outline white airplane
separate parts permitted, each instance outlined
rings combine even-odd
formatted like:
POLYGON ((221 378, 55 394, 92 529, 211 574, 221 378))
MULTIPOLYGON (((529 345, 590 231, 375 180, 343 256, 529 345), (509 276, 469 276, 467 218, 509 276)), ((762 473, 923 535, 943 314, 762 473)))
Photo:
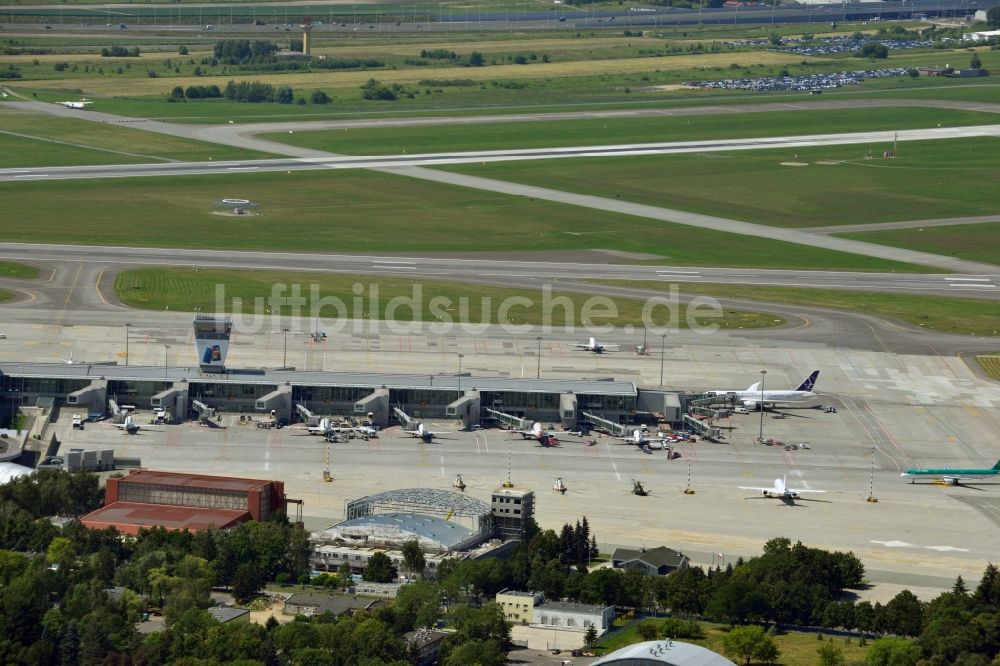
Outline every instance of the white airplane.
POLYGON ((749 409, 755 409, 760 405, 801 401, 816 397, 813 390, 819 375, 820 370, 814 370, 795 390, 767 390, 761 391, 759 382, 754 384, 742 391, 729 391, 721 390, 709 391, 708 393, 718 396, 724 396, 733 395, 738 402, 749 409))
POLYGON ((630 437, 618 437, 619 440, 636 445, 641 447, 648 446, 651 448, 662 448, 667 441, 663 438, 651 439, 644 435, 640 429, 634 429, 630 437))
POLYGON ((123 430, 127 434, 131 435, 136 433, 140 430, 140 426, 136 423, 131 415, 125 417, 125 420, 121 423, 112 424, 117 428, 123 430))
POLYGON ((305 430, 311 435, 327 436, 336 433, 349 432, 353 431, 369 437, 377 437, 377 432, 374 428, 367 426, 347 427, 333 426, 328 418, 322 418, 318 425, 306 427, 305 430))
POLYGON ((600 354, 606 351, 620 351, 620 345, 605 345, 598 343, 594 337, 591 337, 587 343, 579 343, 575 346, 578 350, 589 351, 600 354))
POLYGON ((85 99, 78 101, 63 101, 58 103, 68 108, 79 109, 84 109, 88 105, 93 103, 85 99))
POLYGON ((787 487, 786 482, 786 477, 775 479, 774 486, 770 488, 754 487, 740 487, 740 489, 757 491, 761 492, 764 497, 772 497, 780 499, 789 504, 794 504, 794 500, 804 493, 824 493, 824 490, 802 489, 796 489, 787 487))
POLYGON ((411 430, 403 430, 404 433, 412 437, 421 439, 425 442, 430 442, 437 436, 445 434, 444 432, 434 432, 427 430, 423 423, 418 423, 416 428, 411 430))
POLYGON ((535 422, 533 425, 531 430, 518 430, 517 432, 521 435, 523 439, 534 439, 547 446, 549 445, 558 444, 558 442, 553 434, 543 429, 541 423, 535 422))

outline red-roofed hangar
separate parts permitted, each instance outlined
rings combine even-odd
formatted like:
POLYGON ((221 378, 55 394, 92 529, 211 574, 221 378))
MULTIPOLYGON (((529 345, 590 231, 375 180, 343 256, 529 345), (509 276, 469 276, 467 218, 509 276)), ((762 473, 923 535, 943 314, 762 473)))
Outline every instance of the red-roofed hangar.
POLYGON ((265 520, 273 511, 284 510, 286 503, 283 482, 275 481, 144 470, 137 470, 122 478, 108 478, 106 485, 105 506, 86 515, 81 519, 82 525, 93 529, 116 528, 122 533, 134 535, 140 528, 161 527, 170 530, 184 530, 199 531, 210 527, 225 528, 250 520, 265 520))

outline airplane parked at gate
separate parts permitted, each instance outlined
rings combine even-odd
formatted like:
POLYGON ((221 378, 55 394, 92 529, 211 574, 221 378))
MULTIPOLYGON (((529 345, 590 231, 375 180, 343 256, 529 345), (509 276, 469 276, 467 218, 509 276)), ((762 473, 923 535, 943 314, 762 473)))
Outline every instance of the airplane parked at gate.
POLYGON ((131 415, 126 417, 122 423, 117 423, 113 424, 115 427, 120 429, 127 434, 131 435, 135 434, 140 430, 140 426, 136 423, 131 415))
POLYGON ((641 430, 635 429, 630 437, 617 437, 622 441, 642 447, 661 448, 669 441, 662 438, 651 439, 643 434, 641 430))
POLYGON ((804 493, 824 493, 824 490, 801 489, 787 488, 785 476, 784 478, 775 479, 774 486, 769 488, 755 487, 740 487, 740 489, 757 491, 761 492, 764 497, 772 497, 777 498, 788 504, 794 504, 794 500, 804 493))
POLYGON ((959 485, 961 480, 975 480, 1000 475, 1000 460, 991 468, 980 469, 972 468, 920 468, 908 469, 902 473, 900 477, 909 478, 912 484, 919 478, 937 478, 950 485, 959 485))
POLYGON ((541 423, 535 422, 530 430, 522 430, 516 431, 521 435, 523 439, 533 439, 538 441, 544 446, 557 445, 558 441, 553 434, 543 429, 541 423))
POLYGON ((739 391, 713 390, 707 393, 722 397, 730 395, 734 396, 737 402, 749 409, 755 409, 759 406, 773 405, 777 403, 797 402, 815 397, 813 392, 820 370, 814 370, 795 390, 760 390, 760 382, 755 383, 745 390, 739 391))
POLYGON ((600 354, 606 351, 620 351, 620 345, 605 345, 598 343, 594 337, 591 337, 587 343, 580 343, 576 344, 576 349, 584 351, 589 351, 600 354))
POLYGON ((437 436, 445 434, 444 432, 433 432, 427 430, 423 423, 418 423, 416 428, 411 430, 403 430, 404 433, 413 437, 421 439, 425 442, 430 442, 437 436))

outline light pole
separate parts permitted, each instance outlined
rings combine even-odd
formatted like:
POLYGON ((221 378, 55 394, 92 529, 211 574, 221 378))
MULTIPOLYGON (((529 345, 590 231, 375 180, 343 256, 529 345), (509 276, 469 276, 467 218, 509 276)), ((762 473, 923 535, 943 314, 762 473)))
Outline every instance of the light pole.
POLYGON ((541 348, 541 344, 543 339, 540 335, 536 339, 538 343, 537 354, 536 379, 540 379, 540 368, 541 348))
POLYGON ((459 398, 462 394, 461 390, 462 368, 462 360, 464 356, 461 352, 456 356, 458 356, 458 388, 459 398))
POLYGON ((169 378, 168 377, 168 352, 171 347, 170 345, 163 345, 164 349, 164 363, 165 379, 169 378))
POLYGON ((290 330, 286 327, 282 329, 283 337, 283 358, 282 369, 287 368, 287 334, 290 330))
POLYGON ((760 423, 759 438, 760 442, 763 442, 763 436, 764 406, 764 383, 767 372, 765 369, 760 371, 761 376, 760 389, 760 402, 759 406, 760 410, 760 423))
POLYGON ((662 389, 663 386, 664 362, 665 351, 665 347, 666 335, 661 335, 661 359, 660 376, 660 380, 659 384, 662 389))
POLYGON ((129 330, 133 324, 127 323, 123 326, 125 326, 125 365, 128 366, 129 362, 129 330))

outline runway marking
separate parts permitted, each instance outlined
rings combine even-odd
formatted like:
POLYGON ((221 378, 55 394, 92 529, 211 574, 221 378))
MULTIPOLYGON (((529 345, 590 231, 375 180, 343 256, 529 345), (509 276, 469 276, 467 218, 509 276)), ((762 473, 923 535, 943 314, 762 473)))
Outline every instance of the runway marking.
POLYGON ((252 165, 248 167, 228 167, 227 170, 232 171, 244 171, 257 170, 260 168, 252 165))
POLYGON ((416 262, 413 260, 394 260, 376 259, 372 259, 372 264, 413 264, 416 262))
POLYGON ((15 175, 14 177, 15 179, 38 178, 43 178, 50 177, 49 174, 32 174, 28 175, 15 175))
POLYGON ((105 305, 109 305, 109 304, 103 295, 100 289, 100 283, 104 273, 106 269, 102 269, 99 274, 95 282, 94 288, 97 294, 101 301, 105 305))
POLYGON ((980 277, 945 277, 944 280, 951 282, 958 281, 981 282, 989 282, 992 278, 980 277))
POLYGON ((606 440, 605 445, 607 449, 610 461, 614 472, 618 481, 622 480, 613 456, 611 450, 610 446, 606 440))

